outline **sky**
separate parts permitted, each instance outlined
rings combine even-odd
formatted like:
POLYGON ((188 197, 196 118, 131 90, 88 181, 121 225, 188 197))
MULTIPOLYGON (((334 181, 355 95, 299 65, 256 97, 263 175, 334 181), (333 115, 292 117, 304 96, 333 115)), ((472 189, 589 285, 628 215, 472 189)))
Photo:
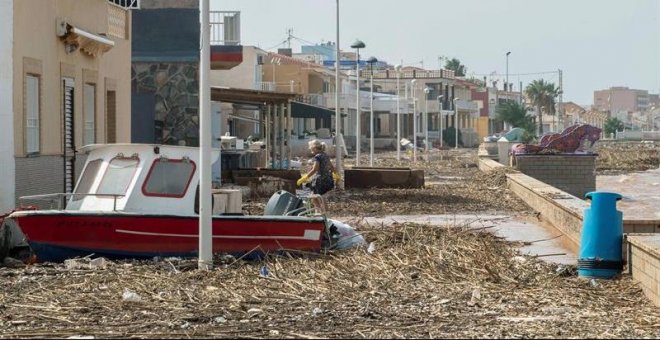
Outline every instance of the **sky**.
MULTIPOLYGON (((340 49, 351 52, 350 46, 357 38, 365 42, 366 48, 360 51, 361 56, 372 56, 392 64, 419 66, 429 69, 438 69, 440 57, 458 58, 467 68, 467 75, 481 78, 494 72, 503 79, 506 72, 506 52, 511 52, 508 59, 509 82, 514 83, 515 90, 538 78, 558 84, 558 68, 563 71, 563 99, 582 105, 593 104, 593 91, 616 86, 624 86, 656 93, 660 92, 660 0, 369 0, 339 0, 340 49)), ((292 35, 298 38, 291 41, 293 52, 300 52, 300 46, 336 40, 336 0, 210 0, 211 10, 241 11, 241 40, 243 45, 251 45, 274 51, 278 47, 286 47, 287 30, 292 29, 292 35)))

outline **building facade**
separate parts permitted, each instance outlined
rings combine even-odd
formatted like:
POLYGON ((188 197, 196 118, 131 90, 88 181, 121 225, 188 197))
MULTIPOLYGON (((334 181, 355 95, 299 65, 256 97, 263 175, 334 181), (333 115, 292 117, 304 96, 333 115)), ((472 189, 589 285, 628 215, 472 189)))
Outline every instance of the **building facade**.
POLYGON ((611 87, 609 89, 594 91, 594 108, 600 111, 619 112, 627 112, 646 111, 649 107, 649 94, 647 90, 643 90, 631 89, 627 87, 611 87))
POLYGON ((0 120, 6 126, 13 126, 13 132, 3 135, 1 167, 4 175, 1 184, 0 210, 13 209, 21 196, 52 193, 71 192, 86 156, 78 151, 86 144, 130 142, 130 10, 105 0, 78 1, 72 0, 15 0, 1 2, 0 13, 3 29, 0 40, 2 46, 12 46, 0 52, 0 58, 3 62, 0 77, 2 114, 0 120))

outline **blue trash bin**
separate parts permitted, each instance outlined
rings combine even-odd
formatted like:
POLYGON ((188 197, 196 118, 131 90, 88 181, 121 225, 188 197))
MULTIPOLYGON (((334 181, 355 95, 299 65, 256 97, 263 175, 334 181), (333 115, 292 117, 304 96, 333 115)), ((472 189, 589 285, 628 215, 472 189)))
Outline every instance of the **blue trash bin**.
POLYGON ((620 273, 623 267, 622 251, 623 227, 622 212, 616 209, 616 202, 622 198, 620 194, 608 192, 588 192, 585 197, 591 200, 591 207, 585 209, 578 262, 578 275, 583 277, 606 278, 611 278, 620 273))

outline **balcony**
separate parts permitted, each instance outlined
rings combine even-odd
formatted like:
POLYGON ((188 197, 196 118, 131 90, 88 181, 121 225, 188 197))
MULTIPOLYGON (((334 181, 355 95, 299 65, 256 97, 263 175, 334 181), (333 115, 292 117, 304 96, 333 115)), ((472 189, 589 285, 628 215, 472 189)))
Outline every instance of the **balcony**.
POLYGON ((239 65, 243 60, 243 48, 241 44, 240 33, 240 12, 236 11, 210 11, 210 19, 211 69, 216 70, 227 70, 239 65))

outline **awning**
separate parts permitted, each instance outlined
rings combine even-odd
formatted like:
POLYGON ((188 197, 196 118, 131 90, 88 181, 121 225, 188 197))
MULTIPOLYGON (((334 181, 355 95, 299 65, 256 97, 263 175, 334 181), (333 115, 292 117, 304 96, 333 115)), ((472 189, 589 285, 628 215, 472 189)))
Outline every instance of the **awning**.
POLYGON ((67 23, 60 24, 65 27, 64 32, 58 31, 58 35, 62 38, 66 46, 67 53, 70 53, 79 48, 83 52, 91 56, 95 57, 110 50, 115 45, 114 41, 101 35, 92 33, 77 27, 75 27, 67 23))
POLYGON ((328 109, 313 105, 297 102, 292 102, 291 104, 292 118, 314 118, 329 119, 335 114, 335 110, 328 109))

